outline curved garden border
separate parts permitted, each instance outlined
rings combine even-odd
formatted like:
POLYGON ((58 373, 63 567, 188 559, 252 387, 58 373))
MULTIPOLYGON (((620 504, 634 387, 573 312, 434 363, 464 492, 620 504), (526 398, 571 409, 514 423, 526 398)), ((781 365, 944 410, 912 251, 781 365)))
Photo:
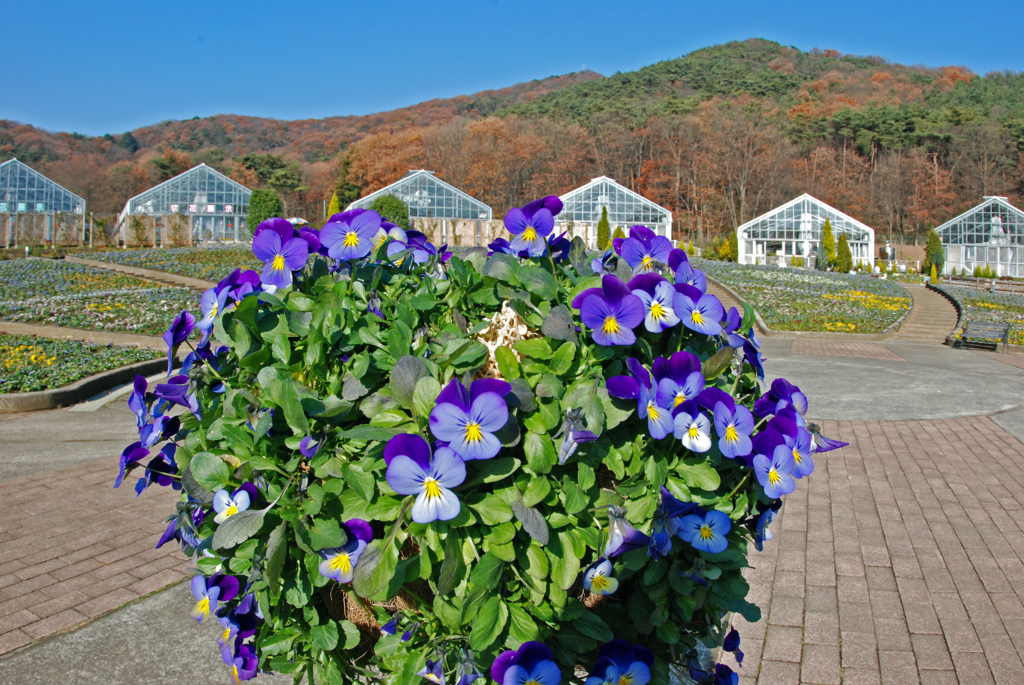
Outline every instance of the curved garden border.
POLYGON ((176 274, 154 270, 135 267, 131 267, 109 262, 86 259, 69 255, 65 257, 65 261, 95 268, 107 270, 134 276, 144 279, 161 283, 186 287, 202 291, 213 287, 217 284, 206 281, 176 274))
MULTIPOLYGON (((899 331, 903 322, 913 310, 914 304, 913 294, 908 291, 911 299, 911 304, 907 311, 897 320, 880 333, 869 334, 817 331, 778 331, 769 327, 764 321, 758 311, 751 305, 754 310, 758 332, 765 337, 842 340, 855 341, 878 341, 890 339, 899 331)), ((743 304, 750 304, 734 290, 717 279, 705 274, 706 278, 738 301, 743 304)))
POLYGON ((54 409, 74 405, 106 390, 132 381, 136 375, 150 376, 166 368, 166 360, 158 358, 95 374, 60 388, 22 393, 0 394, 0 414, 21 413, 54 409))

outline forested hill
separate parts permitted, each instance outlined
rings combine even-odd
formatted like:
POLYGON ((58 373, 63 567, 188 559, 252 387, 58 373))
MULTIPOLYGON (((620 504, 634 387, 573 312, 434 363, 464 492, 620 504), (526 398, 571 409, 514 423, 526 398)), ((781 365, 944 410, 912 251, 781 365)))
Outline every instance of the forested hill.
POLYGON ((1024 196, 1024 75, 1007 72, 978 76, 965 66, 904 66, 879 57, 843 55, 833 50, 802 51, 760 38, 704 48, 678 58, 608 77, 582 72, 366 116, 287 121, 228 115, 164 123, 98 138, 45 132, 28 125, 0 121, 0 160, 15 155, 87 198, 94 211, 116 211, 128 197, 202 160, 250 186, 272 186, 285 197, 290 211, 316 219, 324 201, 337 191, 342 204, 394 181, 411 168, 427 168, 494 207, 497 214, 541 194, 562 193, 598 175, 608 175, 673 210, 678 237, 703 236, 727 230, 805 191, 882 230, 912 237, 977 203, 983 195, 1006 195, 1018 203, 1024 196))

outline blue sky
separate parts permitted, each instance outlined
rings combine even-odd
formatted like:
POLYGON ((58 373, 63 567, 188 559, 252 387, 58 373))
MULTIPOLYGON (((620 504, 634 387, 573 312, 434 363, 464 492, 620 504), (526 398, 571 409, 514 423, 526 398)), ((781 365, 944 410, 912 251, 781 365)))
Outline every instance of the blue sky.
POLYGON ((1024 43, 1012 31, 1024 24, 1024 2, 874 1, 853 3, 824 0, 809 2, 734 1, 546 2, 531 0, 324 2, 199 2, 153 3, 103 1, 80 3, 22 0, 5 6, 0 55, 3 72, 0 116, 49 129, 93 134, 116 133, 165 120, 226 113, 293 119, 369 113, 584 69, 611 75, 730 40, 763 37, 806 50, 816 47, 860 55, 877 55, 903 64, 964 65, 981 74, 995 70, 1024 71, 1024 43))

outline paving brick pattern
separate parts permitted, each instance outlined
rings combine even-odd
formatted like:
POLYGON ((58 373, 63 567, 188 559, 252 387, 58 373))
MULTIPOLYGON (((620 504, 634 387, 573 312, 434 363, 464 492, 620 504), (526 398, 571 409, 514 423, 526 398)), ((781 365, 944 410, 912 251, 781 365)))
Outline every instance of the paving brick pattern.
POLYGON ((1008 352, 1008 353, 984 351, 979 351, 975 350, 973 354, 979 354, 1015 367, 1020 369, 1024 369, 1024 354, 1008 352))
POLYGON ((119 460, 107 458, 68 468, 0 483, 0 654, 82 623, 179 580, 188 575, 189 564, 176 545, 168 544, 158 550, 153 549, 178 496, 168 488, 152 487, 136 499, 134 489, 136 478, 130 476, 118 490, 112 488, 119 460))
POLYGON ((791 347, 791 353, 799 355, 836 356, 878 359, 901 362, 907 361, 879 343, 832 340, 811 340, 795 339, 791 347))
POLYGON ((986 417, 940 421, 874 422, 823 422, 823 433, 852 443, 848 448, 816 456, 816 471, 790 495, 773 527, 776 538, 751 560, 752 600, 762 607, 763 619, 753 626, 737 618, 746 658, 739 672, 745 685, 818 684, 1024 684, 1024 522, 1024 446, 986 417))

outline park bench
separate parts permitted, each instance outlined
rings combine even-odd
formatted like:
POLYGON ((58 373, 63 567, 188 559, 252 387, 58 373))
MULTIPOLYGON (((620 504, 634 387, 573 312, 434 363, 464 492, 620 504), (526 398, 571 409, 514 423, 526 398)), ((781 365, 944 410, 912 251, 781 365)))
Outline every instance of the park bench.
POLYGON ((985 345, 992 344, 997 351, 999 346, 997 341, 1001 341, 1003 345, 1003 352, 1007 351, 1008 342, 1009 324, 977 321, 967 321, 961 334, 958 347, 970 346, 975 339, 982 342, 973 344, 985 345))

